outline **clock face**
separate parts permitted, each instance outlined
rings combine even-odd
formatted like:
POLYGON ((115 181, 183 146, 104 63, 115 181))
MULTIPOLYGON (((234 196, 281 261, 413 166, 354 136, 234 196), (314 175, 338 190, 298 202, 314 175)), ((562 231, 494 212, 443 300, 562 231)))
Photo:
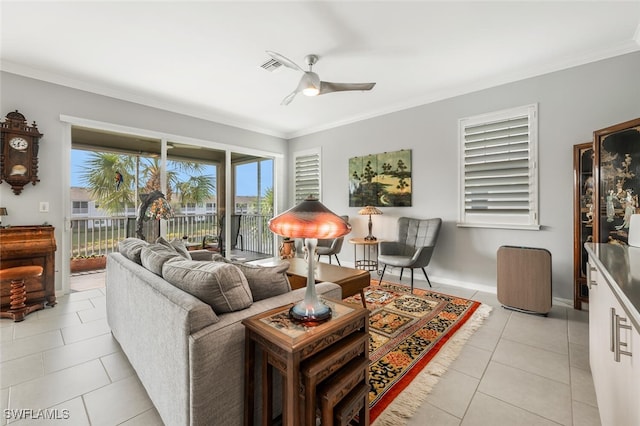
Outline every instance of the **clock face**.
POLYGON ((11 147, 18 150, 25 150, 27 149, 29 144, 27 140, 21 137, 13 137, 9 142, 10 147, 11 147))

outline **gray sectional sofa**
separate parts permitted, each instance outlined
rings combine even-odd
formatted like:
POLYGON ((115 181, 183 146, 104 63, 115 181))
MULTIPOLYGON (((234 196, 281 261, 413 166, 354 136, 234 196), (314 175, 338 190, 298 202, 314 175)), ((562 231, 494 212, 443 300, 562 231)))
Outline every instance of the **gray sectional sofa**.
MULTIPOLYGON (((194 260, 177 249, 178 256, 170 256, 170 251, 160 254, 164 259, 159 270, 155 250, 158 244, 147 244, 140 240, 128 239, 120 243, 120 252, 108 254, 106 273, 106 292, 107 318, 114 337, 118 341, 166 425, 241 425, 243 421, 244 397, 244 326, 240 323, 243 319, 267 310, 301 300, 305 289, 292 291, 279 284, 257 283, 265 286, 259 289, 242 281, 240 285, 227 286, 227 281, 236 279, 243 266, 203 260, 194 260), (209 300, 213 305, 206 303, 192 293, 209 300), (211 294, 212 287, 216 291, 224 294, 211 294), (277 294, 270 296, 271 286, 277 294)), ((333 283, 317 284, 318 293, 330 298, 341 299, 341 288, 333 283)), ((276 277, 281 271, 254 271, 249 267, 242 276, 276 277)), ((200 259, 212 253, 195 253, 200 259)))

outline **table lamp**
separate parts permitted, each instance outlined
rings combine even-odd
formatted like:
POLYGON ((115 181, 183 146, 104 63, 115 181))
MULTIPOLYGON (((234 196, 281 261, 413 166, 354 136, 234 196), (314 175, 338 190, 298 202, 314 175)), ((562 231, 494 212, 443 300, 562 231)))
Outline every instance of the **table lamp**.
MULTIPOLYGON (((305 245, 308 253, 315 253, 318 239, 327 239, 340 237, 350 232, 351 226, 347 222, 324 206, 317 198, 310 196, 296 206, 273 218, 269 222, 269 229, 277 235, 293 238, 305 238, 305 245)), ((304 299, 292 307, 289 313, 291 319, 310 325, 316 324, 331 318, 331 308, 319 300, 315 288, 314 268, 315 256, 308 255, 308 272, 306 289, 304 299)))
POLYGON ((368 228, 368 236, 363 239, 370 241, 374 241, 377 239, 372 234, 372 224, 371 215, 381 215, 382 211, 373 206, 366 206, 357 213, 360 215, 369 215, 368 228))
POLYGON ((8 214, 7 209, 4 207, 0 207, 0 227, 2 227, 2 216, 7 216, 8 214))

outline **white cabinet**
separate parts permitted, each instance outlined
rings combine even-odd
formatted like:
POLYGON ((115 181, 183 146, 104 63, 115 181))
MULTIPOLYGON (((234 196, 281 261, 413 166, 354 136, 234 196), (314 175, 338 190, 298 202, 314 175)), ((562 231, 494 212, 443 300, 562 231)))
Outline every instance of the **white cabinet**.
POLYGON ((590 285, 589 300, 589 338, 590 362, 601 420, 603 426, 640 426, 640 332, 632 324, 601 271, 590 262, 587 279, 590 285))

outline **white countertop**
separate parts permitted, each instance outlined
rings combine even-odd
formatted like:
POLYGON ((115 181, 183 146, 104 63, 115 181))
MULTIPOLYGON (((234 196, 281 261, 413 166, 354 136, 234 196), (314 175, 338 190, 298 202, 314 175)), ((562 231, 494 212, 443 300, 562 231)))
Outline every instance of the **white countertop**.
POLYGON ((640 331, 640 247, 634 247, 611 244, 602 244, 586 243, 585 247, 589 255, 590 260, 601 272, 615 296, 618 300, 636 329, 640 331))

